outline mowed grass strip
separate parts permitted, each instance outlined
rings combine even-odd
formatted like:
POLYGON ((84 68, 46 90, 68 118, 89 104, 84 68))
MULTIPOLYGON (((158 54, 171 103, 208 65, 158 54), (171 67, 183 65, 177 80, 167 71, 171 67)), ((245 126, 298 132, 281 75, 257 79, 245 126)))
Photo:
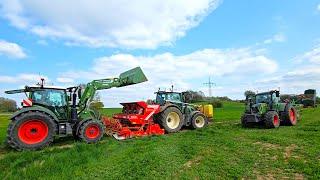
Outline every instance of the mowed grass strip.
MULTIPOLYGON (((296 127, 282 126, 278 129, 266 129, 257 127, 249 129, 242 128, 239 120, 244 107, 242 104, 225 102, 223 108, 215 109, 215 122, 208 127, 200 130, 188 130, 173 134, 118 141, 110 137, 105 137, 100 143, 91 145, 75 141, 71 138, 58 139, 52 146, 40 151, 30 152, 17 152, 1 144, 0 149, 0 179, 13 178, 34 178, 65 179, 74 178, 143 179, 157 179, 161 178, 172 179, 193 179, 198 178, 202 179, 215 178, 257 178, 261 177, 278 178, 305 178, 320 179, 320 119, 320 109, 302 109, 303 118, 296 127)), ((9 116, 0 116, 0 141, 4 141, 9 116)), ((116 112, 120 112, 120 109, 105 109, 102 113, 110 115, 116 112)))

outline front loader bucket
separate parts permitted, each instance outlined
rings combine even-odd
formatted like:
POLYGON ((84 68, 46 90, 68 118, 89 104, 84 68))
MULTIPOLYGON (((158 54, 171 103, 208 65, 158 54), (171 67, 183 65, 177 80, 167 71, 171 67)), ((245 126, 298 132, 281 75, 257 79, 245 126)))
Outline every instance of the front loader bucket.
POLYGON ((141 83, 147 81, 147 79, 145 75, 140 67, 137 67, 120 74, 119 78, 120 82, 120 86, 118 87, 127 86, 129 85, 141 83))

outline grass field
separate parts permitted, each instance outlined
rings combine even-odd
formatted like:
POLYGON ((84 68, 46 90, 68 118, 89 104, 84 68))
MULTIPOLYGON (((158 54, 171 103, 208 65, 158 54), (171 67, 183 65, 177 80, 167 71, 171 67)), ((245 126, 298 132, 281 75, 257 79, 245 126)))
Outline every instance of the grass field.
MULTIPOLYGON (((283 126, 278 129, 266 129, 260 128, 242 129, 239 123, 239 119, 244 107, 237 103, 225 103, 223 108, 215 109, 215 122, 205 129, 193 131, 189 130, 174 134, 119 141, 106 136, 99 144, 90 145, 74 141, 70 138, 59 139, 52 146, 40 151, 30 152, 17 152, 1 144, 0 149, 0 179, 45 178, 53 179, 88 178, 121 179, 158 179, 163 178, 172 179, 206 179, 245 178, 254 179, 264 177, 271 178, 320 179, 320 109, 302 109, 302 119, 296 127, 283 126)), ((0 142, 4 141, 9 116, 0 116, 0 142)), ((107 114, 111 114, 119 109, 111 109, 102 111, 107 114)))

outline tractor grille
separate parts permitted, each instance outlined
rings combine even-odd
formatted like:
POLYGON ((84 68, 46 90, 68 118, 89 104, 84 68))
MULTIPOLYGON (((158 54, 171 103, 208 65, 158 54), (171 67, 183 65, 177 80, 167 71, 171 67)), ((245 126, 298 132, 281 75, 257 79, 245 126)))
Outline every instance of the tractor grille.
POLYGON ((258 113, 259 111, 257 107, 252 107, 252 112, 254 113, 258 113))

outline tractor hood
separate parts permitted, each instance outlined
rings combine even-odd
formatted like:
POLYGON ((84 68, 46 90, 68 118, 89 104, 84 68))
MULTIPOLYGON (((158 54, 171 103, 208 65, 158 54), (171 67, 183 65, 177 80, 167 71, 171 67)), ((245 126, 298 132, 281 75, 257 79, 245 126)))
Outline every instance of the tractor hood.
POLYGON ((265 103, 260 103, 252 105, 252 108, 254 112, 257 112, 261 114, 265 113, 267 110, 267 104, 265 103))

